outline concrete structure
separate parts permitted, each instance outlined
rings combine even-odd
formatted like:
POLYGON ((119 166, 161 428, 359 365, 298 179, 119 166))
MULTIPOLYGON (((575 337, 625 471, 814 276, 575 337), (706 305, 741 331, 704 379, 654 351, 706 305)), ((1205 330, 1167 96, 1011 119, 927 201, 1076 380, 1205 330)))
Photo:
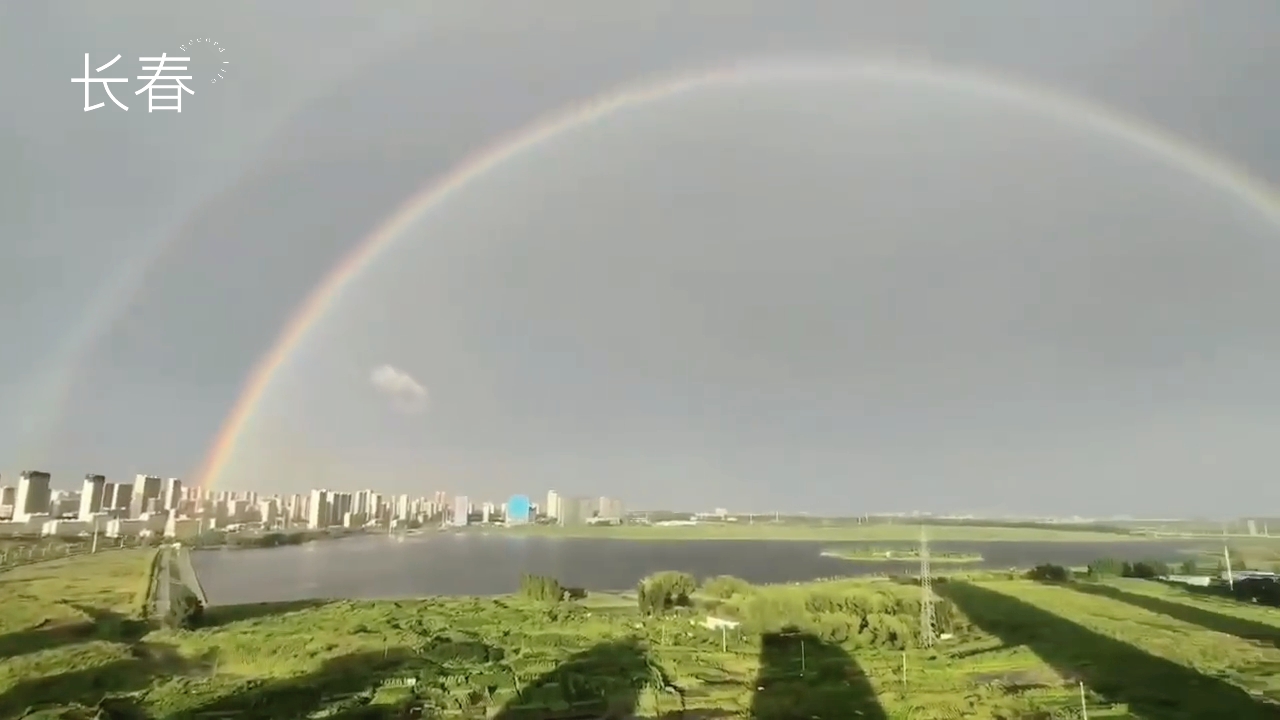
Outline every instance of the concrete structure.
POLYGON ((164 522, 164 537, 176 539, 180 541, 198 536, 207 524, 199 518, 185 518, 179 519, 177 515, 169 515, 169 519, 164 522))
POLYGON ((82 485, 77 516, 79 520, 88 522, 95 515, 102 512, 105 488, 107 484, 104 475, 86 474, 82 485))
POLYGON ((561 499, 559 495, 556 491, 552 490, 547 493, 546 505, 544 509, 544 514, 551 519, 558 519, 560 516, 561 507, 560 505, 561 499))
POLYGON ((165 528, 167 516, 163 515, 157 515, 138 519, 122 519, 118 518, 109 520, 102 526, 103 534, 107 537, 115 538, 122 537, 133 537, 153 535, 162 533, 165 528))
POLYGON ((40 534, 47 537, 52 536, 67 538, 80 536, 93 532, 92 523, 87 521, 50 519, 44 522, 41 527, 40 534))
POLYGON ((454 499, 453 506, 453 525, 458 526, 465 526, 469 524, 470 514, 470 504, 468 496, 459 496, 454 499))
POLYGON ((13 520, 17 522, 24 522, 36 515, 43 515, 48 513, 51 500, 50 474, 42 471, 24 471, 20 474, 15 496, 13 520))
POLYGON ((708 616, 701 624, 706 628, 714 630, 729 629, 735 629, 739 627, 740 623, 736 621, 712 616, 708 616))

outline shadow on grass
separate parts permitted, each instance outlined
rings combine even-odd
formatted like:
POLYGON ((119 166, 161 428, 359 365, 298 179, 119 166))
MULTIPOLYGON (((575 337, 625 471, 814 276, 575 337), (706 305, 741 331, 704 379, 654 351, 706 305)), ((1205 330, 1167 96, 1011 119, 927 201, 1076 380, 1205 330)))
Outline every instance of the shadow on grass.
POLYGON ((130 648, 132 656, 96 666, 59 674, 20 681, 0 696, 0 718, 19 718, 46 707, 64 707, 70 705, 98 707, 109 695, 139 691, 147 688, 157 675, 180 674, 187 670, 188 664, 171 646, 149 643, 139 643, 130 648))
POLYGON ((1268 643, 1280 648, 1280 627, 1220 613, 1179 602, 1127 591, 1110 585, 1077 583, 1066 585, 1077 592, 1105 597, 1216 632, 1230 635, 1243 639, 1268 643))
POLYGON ((167 716, 168 720, 194 720, 208 718, 234 718, 248 720, 275 720, 281 718, 304 718, 323 709, 326 718, 349 720, 357 718, 398 718, 415 716, 410 708, 389 705, 369 706, 374 693, 383 682, 404 672, 407 666, 415 663, 413 651, 401 648, 396 649, 354 653, 327 660, 315 673, 258 684, 238 693, 167 716))
POLYGON ((795 718, 822 720, 845 720, 852 718, 883 720, 887 717, 867 676, 847 652, 810 634, 791 629, 778 633, 767 634, 762 638, 759 671, 751 707, 751 717, 761 720, 788 720, 795 718))
POLYGON ((493 720, 583 720, 632 718, 636 712, 641 692, 662 683, 660 672, 650 662, 647 654, 639 644, 631 640, 598 644, 565 660, 555 668, 519 690, 519 694, 501 709, 493 720))
POLYGON ((952 582, 935 585, 936 591, 952 600, 975 625, 1009 645, 1025 645, 1060 674, 1081 680, 1092 691, 1113 703, 1126 703, 1131 711, 1145 718, 1174 720, 1208 718, 1230 718, 1240 720, 1280 718, 1280 706, 1252 697, 1243 690, 1222 680, 1202 675, 1180 664, 1151 655, 1131 645, 1094 632, 1021 600, 975 584, 952 582))
POLYGON ((297 601, 272 602, 241 605, 209 606, 204 609, 201 627, 216 627, 238 622, 273 616, 315 608, 328 604, 329 600, 301 600, 297 601))
POLYGON ((68 604, 88 619, 53 622, 47 625, 0 636, 0 659, 7 659, 65 646, 94 641, 108 641, 124 643, 133 643, 145 636, 151 630, 147 623, 112 611, 82 605, 68 604))

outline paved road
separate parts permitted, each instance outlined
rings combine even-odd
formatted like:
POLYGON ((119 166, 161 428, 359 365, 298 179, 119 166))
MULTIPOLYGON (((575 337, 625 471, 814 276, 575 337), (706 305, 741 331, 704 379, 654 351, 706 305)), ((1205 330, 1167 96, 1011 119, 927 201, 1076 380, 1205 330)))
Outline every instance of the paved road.
POLYGON ((172 583, 171 552, 170 548, 162 548, 160 552, 155 599, 155 616, 161 618, 166 616, 171 606, 171 587, 172 583))
POLYGON ((201 604, 207 606, 207 599, 196 575, 190 559, 190 551, 184 547, 174 551, 174 561, 177 571, 177 577, 180 583, 194 593, 201 604))

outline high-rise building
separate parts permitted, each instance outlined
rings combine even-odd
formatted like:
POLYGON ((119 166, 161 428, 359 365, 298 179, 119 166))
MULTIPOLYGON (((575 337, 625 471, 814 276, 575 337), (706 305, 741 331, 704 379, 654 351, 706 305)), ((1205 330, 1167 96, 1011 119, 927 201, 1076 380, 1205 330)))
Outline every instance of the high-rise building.
POLYGON ((354 504, 354 494, 347 492, 330 492, 328 497, 329 509, 329 525, 343 525, 345 521, 347 514, 351 512, 354 504))
POLYGON ((598 515, 598 499, 587 497, 563 497, 558 500, 560 507, 557 519, 559 524, 563 526, 579 525, 585 523, 598 515))
POLYGON ((330 513, 328 491, 321 489, 313 489, 309 495, 307 522, 309 529, 321 529, 330 525, 330 513))
POLYGON ((544 510, 545 515, 551 519, 556 519, 560 517, 561 511, 561 498, 556 491, 552 490, 547 493, 546 507, 544 510))
POLYGON ((16 500, 16 487, 10 486, 0 487, 0 517, 7 518, 12 518, 14 507, 16 500))
POLYGON ((465 526, 469 524, 470 508, 469 500, 467 496, 458 496, 454 498, 453 509, 453 524, 456 526, 465 526))
POLYGON ((129 514, 131 518, 136 518, 143 514, 159 509, 163 497, 164 483, 162 477, 139 474, 135 477, 135 481, 129 507, 129 514))
POLYGON ((410 503, 408 494, 402 494, 396 497, 394 504, 394 509, 392 515, 393 519, 400 521, 408 520, 410 515, 410 503))
POLYGON ((624 515, 624 509, 621 500, 615 498, 605 497, 600 497, 598 501, 598 506, 596 509, 596 517, 602 520, 621 521, 624 515))
POLYGON ((115 486, 114 498, 109 507, 110 510, 121 512, 128 512, 132 497, 134 484, 123 483, 115 486))
POLYGON ((524 495, 513 495, 506 504, 505 517, 507 524, 521 524, 528 523, 531 518, 531 504, 529 498, 524 495))
POLYGON ((162 496, 162 509, 171 512, 176 512, 183 498, 182 481, 177 478, 169 478, 164 481, 162 496))
POLYGON ((278 513, 278 507, 275 499, 262 499, 257 504, 259 517, 264 526, 270 527, 276 524, 279 518, 278 513))
POLYGON ((329 527, 330 523, 329 504, 329 492, 322 489, 314 489, 311 493, 310 500, 307 500, 307 527, 316 530, 329 527))
POLYGON ((42 471, 24 471, 20 474, 15 496, 13 516, 14 521, 26 522, 33 515, 48 514, 51 500, 50 474, 42 471))
POLYGON ((103 510, 104 493, 107 484, 104 475, 86 474, 82 485, 77 516, 80 521, 88 521, 103 510))

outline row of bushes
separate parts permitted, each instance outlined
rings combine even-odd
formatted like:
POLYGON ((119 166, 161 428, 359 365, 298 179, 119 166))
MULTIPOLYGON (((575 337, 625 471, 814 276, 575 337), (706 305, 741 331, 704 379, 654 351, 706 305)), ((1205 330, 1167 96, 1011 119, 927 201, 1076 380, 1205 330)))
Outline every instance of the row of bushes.
MULTIPOLYGON (((1086 574, 1091 578, 1099 578, 1107 576, 1146 579, 1153 579, 1172 575, 1169 565, 1160 561, 1143 561, 1133 562, 1110 559, 1102 559, 1089 564, 1086 574)), ((1024 575, 1029 579, 1044 582, 1066 582, 1074 579, 1074 574, 1069 568, 1054 564, 1042 564, 1034 567, 1024 575)))
MULTIPOLYGON (((732 575, 709 578, 700 586, 694 577, 686 573, 667 571, 653 574, 643 579, 636 587, 637 610, 646 617, 656 617, 684 608, 699 609, 739 623, 739 632, 755 635, 763 635, 794 627, 827 641, 865 647, 904 648, 915 643, 921 635, 920 618, 921 605, 918 591, 888 582, 874 586, 858 583, 800 586, 754 586, 732 575)), ((523 598, 555 605, 586 594, 563 586, 554 578, 528 575, 522 578, 520 593, 523 598)), ((954 631, 956 614, 950 601, 937 597, 933 603, 937 632, 954 631)))

